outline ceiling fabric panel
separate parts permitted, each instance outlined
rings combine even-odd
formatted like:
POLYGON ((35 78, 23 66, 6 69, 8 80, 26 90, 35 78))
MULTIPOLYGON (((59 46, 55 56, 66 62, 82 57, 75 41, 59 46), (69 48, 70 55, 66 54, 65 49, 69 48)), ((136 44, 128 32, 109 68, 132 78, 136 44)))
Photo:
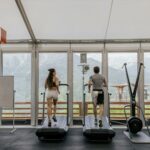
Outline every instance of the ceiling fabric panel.
POLYGON ((108 32, 107 39, 135 39, 146 38, 150 38, 150 15, 150 0, 114 0, 113 5, 108 32))
MULTIPOLYGON (((51 40, 67 39, 72 40, 76 39, 78 40, 82 39, 86 39, 90 40, 95 39, 103 40, 104 39, 108 21, 111 4, 112 0, 21 0, 34 33, 37 39, 47 39, 51 40)), ((113 0, 112 13, 111 13, 109 25, 107 34, 106 39, 143 39, 150 38, 150 8, 150 0, 113 0)), ((31 39, 17 6, 14 0, 0 0, 0 26, 4 28, 7 32, 7 40, 14 40, 31 39)))
POLYGON ((25 9, 31 24, 36 37, 36 38, 41 39, 103 39, 104 37, 108 19, 111 0, 22 0, 25 9))
POLYGON ((7 39, 10 40, 27 39, 31 39, 25 25, 20 13, 17 6, 15 2, 15 0, 0 0, 0 26, 6 30, 7 32, 7 39))

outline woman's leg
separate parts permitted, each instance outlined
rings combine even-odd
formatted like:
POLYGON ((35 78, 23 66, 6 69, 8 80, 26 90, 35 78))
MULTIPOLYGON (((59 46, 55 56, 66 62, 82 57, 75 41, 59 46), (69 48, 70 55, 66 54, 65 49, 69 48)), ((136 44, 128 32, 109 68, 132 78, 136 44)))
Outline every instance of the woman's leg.
POLYGON ((56 115, 56 106, 58 98, 58 92, 56 91, 52 94, 55 94, 53 96, 53 100, 54 110, 54 114, 53 118, 54 122, 57 122, 56 115))
POLYGON ((53 99, 54 111, 54 117, 56 115, 56 111, 57 99, 53 99))
POLYGON ((104 105, 102 104, 100 105, 99 106, 99 120, 100 118, 99 123, 99 127, 102 127, 103 126, 102 122, 102 118, 104 110, 104 105))
POLYGON ((51 121, 52 109, 52 98, 48 98, 47 101, 47 112, 49 123, 51 121))

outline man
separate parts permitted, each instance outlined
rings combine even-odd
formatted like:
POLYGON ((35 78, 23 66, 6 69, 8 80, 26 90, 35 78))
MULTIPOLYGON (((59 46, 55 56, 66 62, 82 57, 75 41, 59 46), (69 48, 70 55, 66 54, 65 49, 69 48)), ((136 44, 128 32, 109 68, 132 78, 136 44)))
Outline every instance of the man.
POLYGON ((90 94, 91 88, 91 84, 93 87, 93 89, 91 94, 92 94, 93 105, 94 109, 95 123, 96 126, 97 124, 97 105, 99 105, 99 125, 100 127, 104 126, 102 124, 102 119, 104 108, 104 93, 103 88, 108 86, 107 85, 107 84, 104 76, 100 74, 99 75, 100 69, 98 66, 95 66, 93 69, 94 73, 95 74, 91 76, 89 80, 88 89, 90 94))

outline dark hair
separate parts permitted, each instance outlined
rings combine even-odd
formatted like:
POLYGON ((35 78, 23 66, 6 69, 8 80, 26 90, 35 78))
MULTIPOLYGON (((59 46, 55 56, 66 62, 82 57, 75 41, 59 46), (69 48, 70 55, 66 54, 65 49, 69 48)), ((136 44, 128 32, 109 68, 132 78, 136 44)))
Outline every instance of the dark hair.
POLYGON ((48 87, 49 89, 54 86, 53 79, 53 74, 55 71, 55 69, 53 68, 49 69, 48 68, 49 73, 48 76, 46 80, 45 87, 48 87))
POLYGON ((93 69, 94 73, 99 73, 100 69, 98 66, 95 66, 93 69))

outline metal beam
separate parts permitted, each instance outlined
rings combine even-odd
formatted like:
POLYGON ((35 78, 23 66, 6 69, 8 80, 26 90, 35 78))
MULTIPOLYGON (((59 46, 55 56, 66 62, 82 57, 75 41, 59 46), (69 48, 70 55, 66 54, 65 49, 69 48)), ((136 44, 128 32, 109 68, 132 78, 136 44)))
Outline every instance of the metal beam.
MULTIPOLYGON (((126 44, 130 43, 128 44, 133 43, 150 43, 150 39, 111 39, 103 40, 95 39, 89 40, 91 39, 87 40, 89 39, 85 40, 86 39, 80 40, 60 40, 62 39, 54 40, 42 39, 38 39, 36 40, 36 44, 71 44, 69 43, 74 44, 126 44)), ((27 43, 31 44, 35 44, 35 42, 32 41, 32 40, 25 39, 23 40, 7 40, 7 44, 29 44, 27 43)))
MULTIPOLYGON (((102 67, 101 65, 102 69, 102 74, 104 75, 107 82, 108 84, 108 53, 106 49, 105 48, 106 48, 104 44, 104 48, 102 53, 102 67)), ((111 117, 108 115, 110 115, 109 111, 110 107, 109 105, 110 105, 109 101, 108 92, 108 88, 106 88, 105 91, 105 99, 106 97, 105 101, 106 99, 104 106, 104 115, 111 117)))
POLYGON ((38 125, 38 108, 39 92, 39 57, 37 49, 36 51, 36 46, 35 44, 33 48, 35 49, 32 52, 32 67, 31 86, 32 86, 31 91, 31 103, 32 101, 31 108, 31 125, 35 126, 38 125))
POLYGON ((109 39, 105 40, 101 39, 89 39, 85 40, 87 39, 79 40, 60 40, 62 39, 58 40, 60 39, 54 40, 38 39, 37 42, 39 44, 71 44, 69 43, 74 44, 100 44, 98 43, 105 44, 103 43, 107 44, 111 44, 116 43, 116 44, 123 43, 150 43, 150 39, 109 39))
POLYGON ((67 61, 67 69, 68 67, 67 72, 67 82, 69 85, 69 92, 70 90, 69 99, 69 111, 70 125, 74 124, 73 123, 73 81, 72 83, 73 79, 73 54, 71 48, 71 46, 69 50, 68 49, 67 58, 68 58, 67 61))
MULTIPOLYGON (((144 114, 145 114, 145 110, 144 112, 145 108, 144 99, 144 67, 142 67, 139 81, 138 92, 137 91, 138 99, 138 104, 141 108, 144 114)), ((142 48, 141 47, 141 43, 140 46, 138 53, 138 69, 140 65, 140 63, 142 63, 144 64, 144 52, 142 48)), ((145 126, 145 122, 141 111, 139 110, 138 109, 139 116, 142 121, 144 126, 145 126)))
POLYGON ((24 39, 20 40, 7 40, 7 43, 4 45, 11 44, 35 44, 32 40, 24 39))
MULTIPOLYGON (((0 46, 0 76, 4 75, 3 74, 3 54, 1 46, 1 43, 0 46)), ((0 127, 2 124, 2 108, 0 108, 0 127)))
POLYGON ((24 8, 22 4, 21 0, 15 0, 15 1, 20 12, 26 26, 31 38, 34 44, 35 43, 37 42, 37 41, 33 31, 31 25, 27 16, 24 8))

